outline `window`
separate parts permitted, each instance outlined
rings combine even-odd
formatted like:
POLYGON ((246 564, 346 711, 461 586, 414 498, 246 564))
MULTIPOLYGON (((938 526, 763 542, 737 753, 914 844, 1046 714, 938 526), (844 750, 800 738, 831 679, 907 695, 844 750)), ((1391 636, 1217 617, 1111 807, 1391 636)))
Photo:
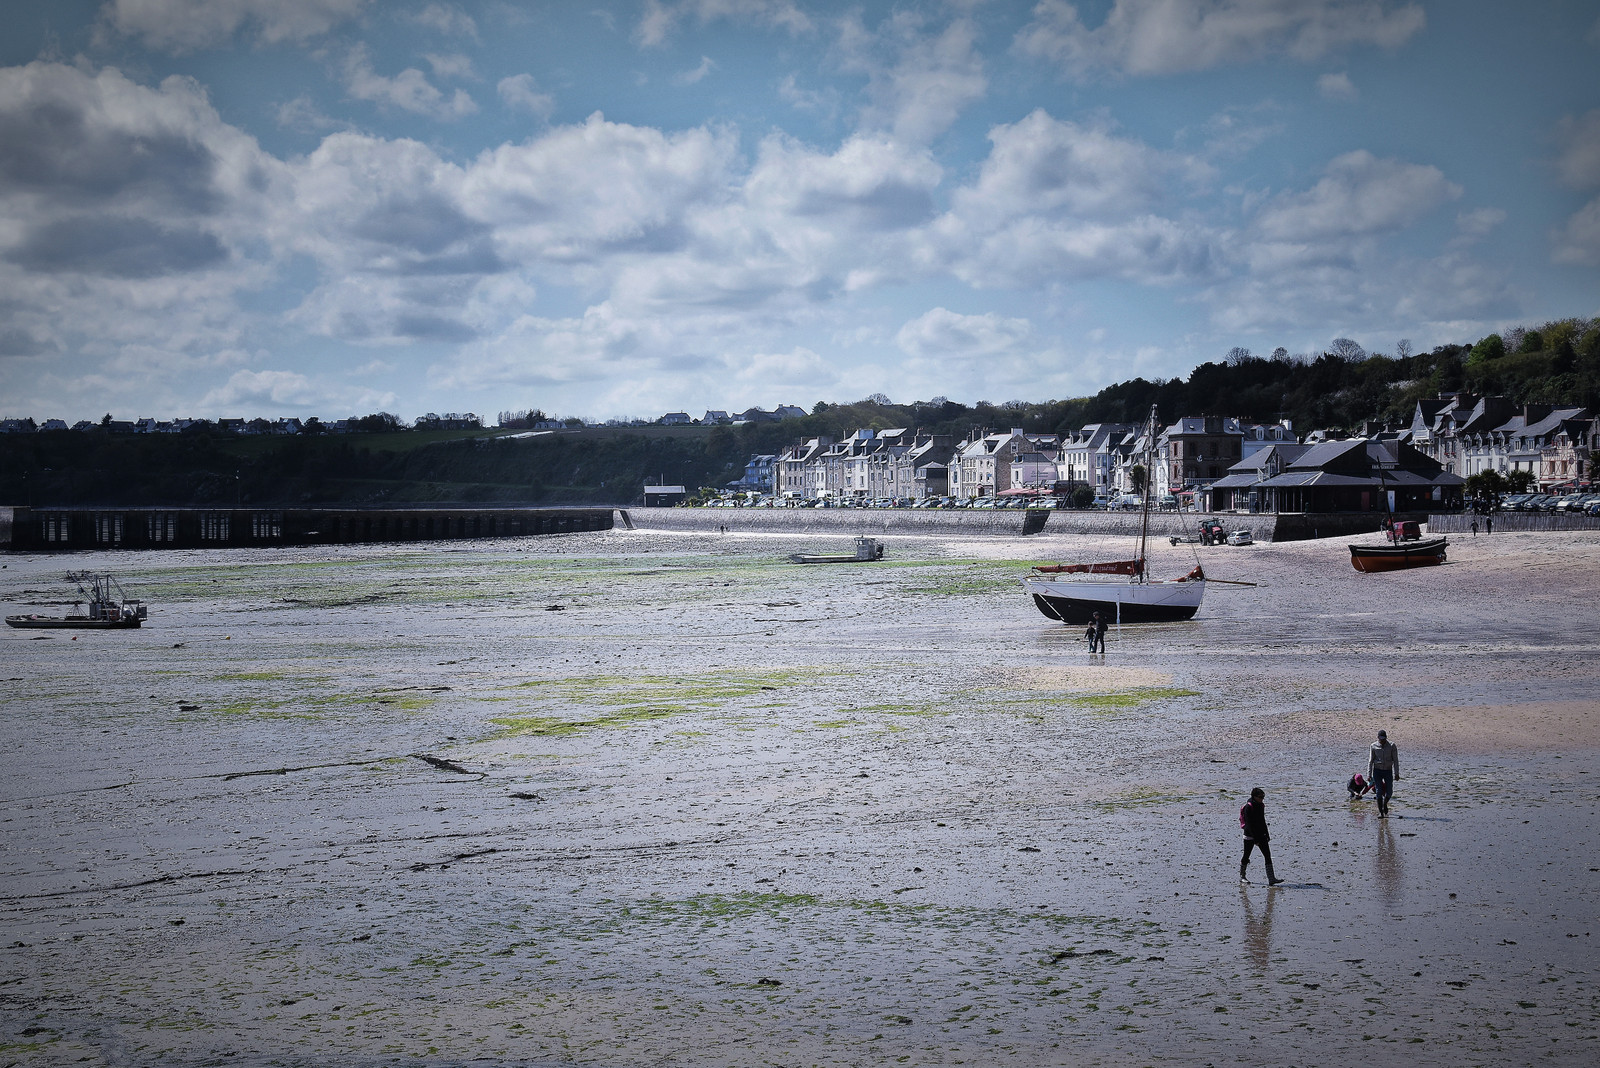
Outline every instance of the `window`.
POLYGON ((66 542, 70 540, 70 517, 65 515, 45 515, 43 522, 44 539, 48 542, 66 542))
POLYGON ((281 513, 275 512, 252 513, 251 520, 251 537, 258 540, 267 539, 275 539, 281 537, 282 528, 281 513))
POLYGON ((176 515, 169 513, 155 513, 147 516, 147 540, 151 543, 169 543, 175 541, 176 527, 176 515))
POLYGON ((201 517, 201 531, 200 535, 202 541, 226 541, 230 539, 230 516, 226 513, 204 513, 201 517))

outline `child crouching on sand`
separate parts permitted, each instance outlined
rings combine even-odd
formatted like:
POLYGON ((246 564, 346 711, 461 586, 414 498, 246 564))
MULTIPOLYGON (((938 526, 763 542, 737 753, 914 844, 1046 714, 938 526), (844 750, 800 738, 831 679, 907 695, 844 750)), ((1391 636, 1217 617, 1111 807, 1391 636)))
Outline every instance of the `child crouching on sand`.
POLYGON ((1372 784, 1367 781, 1361 773, 1357 772, 1350 779, 1346 785, 1349 792, 1349 800, 1353 801, 1361 798, 1367 792, 1373 789, 1372 784))

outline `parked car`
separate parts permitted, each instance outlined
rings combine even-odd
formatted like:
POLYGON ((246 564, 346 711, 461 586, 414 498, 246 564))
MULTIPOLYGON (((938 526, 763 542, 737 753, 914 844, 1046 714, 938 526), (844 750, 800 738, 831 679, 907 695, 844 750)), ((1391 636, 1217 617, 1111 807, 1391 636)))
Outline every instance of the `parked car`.
POLYGON ((1118 497, 1113 503, 1113 507, 1120 510, 1129 511, 1140 510, 1143 506, 1143 498, 1137 494, 1125 494, 1118 497))
POLYGON ((1253 537, 1251 531, 1247 529, 1242 529, 1233 531, 1227 535, 1227 544, 1231 546, 1247 546, 1253 544, 1253 537))

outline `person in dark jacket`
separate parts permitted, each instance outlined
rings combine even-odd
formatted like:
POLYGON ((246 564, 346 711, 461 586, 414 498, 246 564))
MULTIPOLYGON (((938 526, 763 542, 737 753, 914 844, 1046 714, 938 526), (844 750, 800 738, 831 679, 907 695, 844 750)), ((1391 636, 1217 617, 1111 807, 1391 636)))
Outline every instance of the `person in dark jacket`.
POLYGON ((1097 610, 1088 625, 1085 635, 1089 642, 1089 650, 1092 654, 1097 651, 1104 655, 1105 650, 1104 639, 1107 628, 1107 622, 1097 610))
POLYGON ((1269 887, 1285 882, 1275 875, 1269 844, 1270 837, 1264 810, 1264 790, 1258 787, 1252 790, 1249 799, 1241 809, 1239 815, 1240 826, 1243 833, 1243 854, 1240 865, 1239 877, 1241 882, 1247 882, 1247 868, 1253 847, 1260 850, 1266 869, 1269 887))

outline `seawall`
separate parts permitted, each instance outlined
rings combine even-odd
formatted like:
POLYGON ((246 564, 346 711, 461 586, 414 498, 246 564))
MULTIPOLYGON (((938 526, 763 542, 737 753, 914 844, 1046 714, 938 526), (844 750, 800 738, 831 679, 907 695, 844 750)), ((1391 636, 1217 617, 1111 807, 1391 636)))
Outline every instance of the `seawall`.
MULTIPOLYGON (((1000 536, 1022 536, 1028 511, 1008 509, 878 509, 638 508, 623 511, 620 525, 649 530, 714 531, 724 527, 731 531, 794 532, 856 536, 901 533, 1000 536)), ((1211 515, 1220 520, 1227 531, 1249 530, 1256 541, 1287 541, 1375 532, 1388 519, 1387 515, 1356 513, 1230 515, 1163 512, 1150 515, 1151 537, 1197 536, 1199 519, 1211 515)), ((1051 510, 1042 532, 1125 536, 1139 533, 1140 513, 1051 510)), ((1423 514, 1404 514, 1393 518, 1421 520, 1429 518, 1423 514)))
MULTIPOLYGON (((1600 531, 1600 517, 1546 513, 1499 512, 1493 515, 1493 528, 1500 532, 1527 531, 1600 531)), ((1486 530, 1485 517, 1468 514, 1429 515, 1429 533, 1470 534, 1472 521, 1476 518, 1480 532, 1486 530)))

